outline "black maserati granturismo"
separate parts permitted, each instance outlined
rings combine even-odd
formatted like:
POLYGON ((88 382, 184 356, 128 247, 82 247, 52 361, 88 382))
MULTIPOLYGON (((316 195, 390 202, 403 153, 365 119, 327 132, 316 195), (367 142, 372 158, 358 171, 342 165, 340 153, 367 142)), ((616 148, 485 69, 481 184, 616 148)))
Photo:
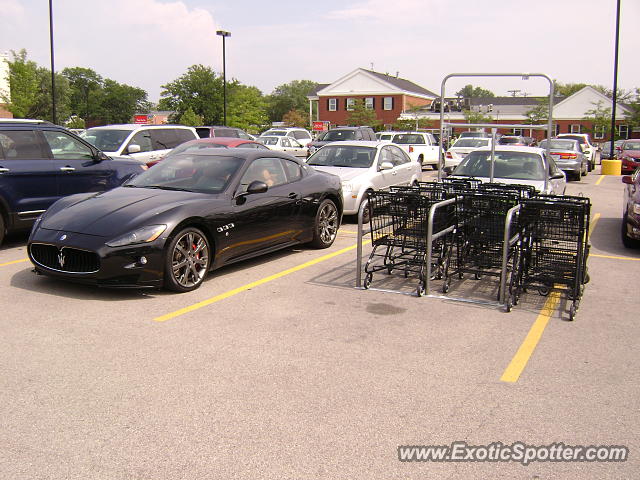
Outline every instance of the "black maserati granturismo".
POLYGON ((239 261, 297 244, 309 244, 316 248, 327 248, 335 241, 343 210, 340 178, 318 171, 285 153, 251 149, 203 149, 177 155, 140 174, 122 186, 106 192, 74 195, 58 200, 34 224, 28 243, 28 255, 38 273, 73 281, 111 287, 161 287, 180 292, 194 290, 201 285, 208 271, 239 261))

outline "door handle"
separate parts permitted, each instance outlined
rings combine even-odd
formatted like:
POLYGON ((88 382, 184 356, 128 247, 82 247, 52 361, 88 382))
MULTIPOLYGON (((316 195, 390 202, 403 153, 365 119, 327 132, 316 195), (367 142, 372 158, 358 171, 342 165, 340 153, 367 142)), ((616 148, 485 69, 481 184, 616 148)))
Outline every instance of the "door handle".
POLYGON ((298 194, 294 192, 292 192, 288 194, 288 198, 292 199, 296 199, 298 198, 298 194))
POLYGON ((0 174, 2 173, 6 173, 10 171, 10 169, 2 167, 0 167, 0 174))
POLYGON ((75 168, 69 166, 65 166, 60 168, 60 171, 67 172, 72 172, 76 170, 75 168))

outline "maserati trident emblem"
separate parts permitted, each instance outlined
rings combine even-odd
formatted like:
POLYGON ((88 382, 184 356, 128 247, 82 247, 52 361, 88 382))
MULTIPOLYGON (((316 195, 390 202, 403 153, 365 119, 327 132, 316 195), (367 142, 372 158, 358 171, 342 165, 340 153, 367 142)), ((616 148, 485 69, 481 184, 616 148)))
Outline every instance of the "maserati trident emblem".
POLYGON ((64 233, 59 239, 60 241, 64 241, 67 237, 66 233, 65 235, 64 233))
POLYGON ((58 262, 61 268, 63 268, 66 261, 65 257, 62 251, 61 250, 57 257, 58 262))

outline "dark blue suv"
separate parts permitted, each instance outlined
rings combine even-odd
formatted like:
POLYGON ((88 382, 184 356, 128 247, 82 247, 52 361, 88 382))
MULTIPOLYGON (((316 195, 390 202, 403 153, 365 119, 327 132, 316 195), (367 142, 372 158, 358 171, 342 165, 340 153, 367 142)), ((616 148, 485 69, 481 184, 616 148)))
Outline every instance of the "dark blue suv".
POLYGON ((75 193, 104 191, 115 187, 147 168, 140 161, 121 159, 111 159, 95 147, 63 128, 47 122, 35 120, 0 120, 0 245, 8 232, 28 230, 36 219, 54 202, 61 197, 75 193))

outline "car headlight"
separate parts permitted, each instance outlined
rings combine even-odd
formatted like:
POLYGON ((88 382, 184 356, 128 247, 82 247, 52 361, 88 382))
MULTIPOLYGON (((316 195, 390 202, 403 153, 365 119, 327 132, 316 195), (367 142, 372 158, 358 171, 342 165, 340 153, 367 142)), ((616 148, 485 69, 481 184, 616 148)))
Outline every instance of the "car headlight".
POLYGON ((349 193, 353 191, 353 184, 350 182, 342 182, 342 189, 344 193, 349 193))
POLYGON ((111 247, 119 247, 128 245, 152 242, 160 236, 166 229, 168 225, 152 225, 139 228, 105 243, 111 247))
POLYGON ((639 215, 640 215, 640 203, 634 203, 633 205, 633 209, 632 209, 634 214, 639 215))

